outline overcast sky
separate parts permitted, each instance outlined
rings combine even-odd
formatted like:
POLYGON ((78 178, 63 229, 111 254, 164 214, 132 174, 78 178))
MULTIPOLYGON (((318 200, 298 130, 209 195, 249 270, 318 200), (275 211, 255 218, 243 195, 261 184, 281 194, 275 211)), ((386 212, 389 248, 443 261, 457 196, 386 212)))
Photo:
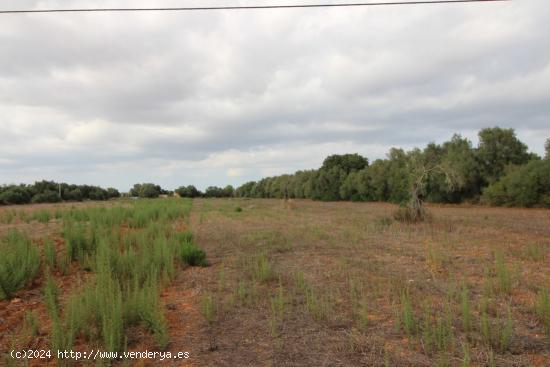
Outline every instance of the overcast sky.
MULTIPOLYGON (((442 142, 459 132, 477 144, 477 130, 491 126, 512 127, 532 151, 542 155, 545 138, 550 137, 550 0, 514 0, 502 3, 425 6, 275 10, 226 12, 0 15, 0 183, 28 183, 42 179, 112 186, 125 191, 135 182, 155 182, 169 189, 192 183, 202 189, 209 185, 239 184, 252 179, 317 167, 328 154, 358 152, 372 160, 383 157, 390 147, 422 147, 431 141, 442 142)), ((219 5, 283 3, 275 0, 151 1, 50 1, 2 0, 2 9, 68 7, 219 5)), ((284 3, 307 3, 303 0, 288 0, 284 3)))

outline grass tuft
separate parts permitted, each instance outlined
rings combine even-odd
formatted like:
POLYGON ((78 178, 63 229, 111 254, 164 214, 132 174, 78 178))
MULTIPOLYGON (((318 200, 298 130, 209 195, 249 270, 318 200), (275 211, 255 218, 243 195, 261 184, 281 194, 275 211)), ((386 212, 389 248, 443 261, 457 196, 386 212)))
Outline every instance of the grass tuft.
POLYGON ((27 236, 16 230, 9 231, 6 237, 0 239, 0 300, 11 299, 14 295, 14 293, 28 285, 34 279, 38 273, 40 268, 40 257, 38 249, 30 240, 27 236))

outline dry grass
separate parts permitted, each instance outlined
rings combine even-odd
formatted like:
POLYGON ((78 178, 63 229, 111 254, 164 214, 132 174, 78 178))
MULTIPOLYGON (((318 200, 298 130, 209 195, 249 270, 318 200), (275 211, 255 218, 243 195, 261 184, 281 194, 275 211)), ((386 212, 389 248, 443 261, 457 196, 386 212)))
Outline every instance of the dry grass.
POLYGON ((195 200, 192 226, 200 246, 206 250, 213 266, 200 273, 197 285, 206 294, 215 294, 223 313, 211 327, 217 336, 217 348, 213 352, 201 344, 201 337, 185 338, 187 345, 196 345, 195 358, 197 365, 349 366, 354 365, 377 366, 484 366, 494 362, 499 366, 550 366, 549 349, 543 323, 534 310, 540 289, 550 283, 550 264, 539 259, 550 256, 550 211, 541 210, 507 209, 459 206, 431 206, 431 222, 410 225, 392 220, 393 205, 373 203, 326 203, 296 200, 291 207, 277 200, 195 200), (245 264, 260 254, 266 257, 279 278, 278 282, 264 282, 251 275, 245 264), (481 327, 486 299, 488 304, 486 315, 491 334, 485 339, 481 327), (219 287, 219 269, 223 269, 224 287, 219 287), (248 302, 234 302, 240 291, 248 302), (243 208, 242 212, 234 213, 236 206, 243 208), (406 293, 411 302, 403 304, 406 293), (284 302, 279 294, 284 289, 284 302))
MULTIPOLYGON (((550 349, 542 296, 550 281, 550 211, 459 206, 431 206, 431 222, 412 224, 399 223, 391 218, 396 206, 376 203, 326 203, 296 200, 287 206, 281 200, 249 199, 199 199, 194 201, 190 225, 200 248, 205 250, 210 267, 189 269, 176 274, 172 285, 161 293, 161 302, 165 307, 170 351, 190 351, 191 359, 180 364, 190 366, 468 366, 550 366, 550 349)), ((36 290, 30 289, 19 295, 20 303, 0 301, 0 319, 23 322, 26 312, 12 313, 17 309, 32 311, 39 325, 39 334, 48 327, 42 324, 44 309, 34 304, 36 290)), ((61 229, 53 213, 48 223, 19 221, 18 217, 0 225, 0 232, 9 227, 30 231, 33 238, 55 237, 61 229)), ((57 275, 61 294, 75 283, 74 276, 57 275)), ((133 344, 132 350, 152 348, 155 341, 141 338, 133 344)), ((18 329, 0 327, 1 335, 12 336, 18 329)), ((3 349, 10 345, 10 337, 2 337, 0 343, 3 349)), ((29 217, 33 216, 31 207, 24 207, 29 217)))

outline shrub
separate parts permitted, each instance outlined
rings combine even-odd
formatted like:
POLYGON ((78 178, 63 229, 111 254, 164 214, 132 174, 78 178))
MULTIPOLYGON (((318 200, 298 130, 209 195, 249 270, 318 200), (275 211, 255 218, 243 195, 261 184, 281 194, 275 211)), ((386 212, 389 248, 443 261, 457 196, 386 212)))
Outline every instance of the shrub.
POLYGON ((185 263, 191 266, 207 266, 206 257, 206 253, 201 249, 192 243, 185 243, 180 245, 179 252, 179 258, 185 263))
POLYGON ((275 279, 276 275, 272 265, 267 257, 266 253, 262 253, 254 257, 253 256, 250 266, 253 279, 260 282, 268 282, 275 279))
POLYGON ((30 239, 21 233, 15 230, 9 232, 7 236, 0 240, 0 254, 3 254, 0 258, 0 299, 10 299, 16 291, 24 287, 33 280, 38 273, 40 266, 40 258, 38 248, 31 243, 30 239))
POLYGON ((27 187, 23 186, 11 186, 4 190, 0 192, 0 204, 25 204, 31 202, 32 195, 30 191, 27 187))
POLYGON ((58 192, 49 190, 37 194, 33 196, 31 202, 34 203, 52 203, 59 202, 61 201, 61 197, 60 197, 58 192))
POLYGON ((483 201, 491 205, 519 206, 530 207, 535 206, 550 207, 550 160, 534 160, 525 165, 512 168, 501 180, 496 182, 488 187, 483 191, 483 201))

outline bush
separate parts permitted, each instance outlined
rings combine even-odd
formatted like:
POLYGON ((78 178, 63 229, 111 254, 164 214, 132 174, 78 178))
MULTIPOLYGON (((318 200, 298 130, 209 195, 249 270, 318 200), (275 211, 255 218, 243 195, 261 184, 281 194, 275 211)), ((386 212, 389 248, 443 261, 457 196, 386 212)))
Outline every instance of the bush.
POLYGON ((63 193, 63 197, 65 200, 74 201, 82 201, 83 199, 83 195, 80 189, 77 188, 73 190, 65 190, 63 193))
POLYGON ((0 204, 25 204, 31 202, 32 195, 30 191, 26 187, 18 186, 11 186, 6 189, 0 193, 0 204))
POLYGON ((59 196, 58 192, 49 190, 44 191, 46 192, 39 193, 33 196, 31 202, 34 203, 51 203, 60 202, 61 200, 60 196, 59 196))
POLYGON ((535 206, 550 207, 550 160, 534 160, 525 165, 512 168, 509 171, 501 180, 491 185, 483 191, 482 201, 491 205, 531 207, 535 206))
POLYGON ((0 254, 3 254, 0 258, 0 300, 12 298, 14 293, 25 286, 33 280, 38 273, 40 266, 40 257, 38 249, 31 242, 29 238, 17 231, 10 231, 6 237, 0 240, 0 254))
POLYGON ((192 243, 185 243, 180 245, 179 254, 179 258, 185 263, 191 266, 207 266, 206 257, 206 253, 201 249, 192 243))

